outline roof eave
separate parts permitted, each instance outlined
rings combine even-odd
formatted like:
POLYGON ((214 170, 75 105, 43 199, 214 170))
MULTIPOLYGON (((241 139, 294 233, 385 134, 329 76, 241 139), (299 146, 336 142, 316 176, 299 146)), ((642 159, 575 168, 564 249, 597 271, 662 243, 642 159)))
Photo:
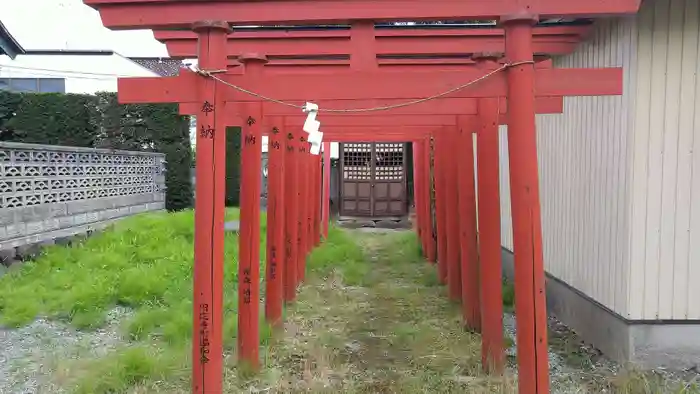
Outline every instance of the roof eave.
POLYGON ((0 52, 8 56, 13 59, 18 55, 26 53, 24 49, 16 40, 10 33, 4 24, 0 20, 0 52))

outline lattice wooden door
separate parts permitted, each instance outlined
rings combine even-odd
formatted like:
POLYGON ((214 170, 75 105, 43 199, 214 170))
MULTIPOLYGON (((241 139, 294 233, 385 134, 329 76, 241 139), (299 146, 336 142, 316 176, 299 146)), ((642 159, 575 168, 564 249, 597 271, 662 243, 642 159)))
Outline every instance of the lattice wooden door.
POLYGON ((400 218, 407 215, 405 164, 405 143, 345 143, 340 145, 341 159, 341 175, 342 179, 340 212, 342 216, 381 218, 400 218))

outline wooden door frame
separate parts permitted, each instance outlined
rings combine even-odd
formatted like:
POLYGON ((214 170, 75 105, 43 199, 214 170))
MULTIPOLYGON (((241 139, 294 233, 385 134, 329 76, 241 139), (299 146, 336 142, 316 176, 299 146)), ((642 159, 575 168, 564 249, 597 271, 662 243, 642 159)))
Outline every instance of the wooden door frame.
MULTIPOLYGON (((394 183, 400 183, 402 187, 402 191, 401 198, 396 200, 389 199, 388 202, 393 201, 400 201, 402 205, 402 210, 400 216, 393 215, 377 216, 375 210, 375 186, 378 182, 376 178, 377 158, 377 144, 385 144, 385 142, 344 142, 339 144, 339 183, 338 198, 339 202, 338 213, 341 218, 361 218, 369 220, 397 220, 405 218, 408 214, 410 210, 408 207, 407 172, 407 142, 401 142, 402 165, 402 176, 400 181, 396 182, 386 182, 387 184, 394 183), (369 206, 369 215, 359 215, 360 211, 356 209, 354 212, 349 212, 344 209, 345 194, 345 185, 346 181, 345 176, 346 169, 345 154, 345 146, 348 144, 368 144, 370 149, 370 178, 368 182, 370 187, 369 206)), ((391 193, 389 187, 388 193, 391 193)))

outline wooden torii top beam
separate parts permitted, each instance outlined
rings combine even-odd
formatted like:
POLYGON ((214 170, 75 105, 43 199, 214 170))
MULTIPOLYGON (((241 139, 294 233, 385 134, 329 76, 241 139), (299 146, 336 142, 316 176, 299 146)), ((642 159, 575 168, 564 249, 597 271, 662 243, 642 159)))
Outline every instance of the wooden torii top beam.
MULTIPOLYGON (((446 71, 438 73, 421 71, 408 71, 399 73, 382 71, 358 71, 343 73, 308 75, 298 74, 264 75, 264 73, 239 75, 219 74, 214 77, 230 86, 222 92, 223 100, 230 102, 260 102, 260 98, 241 91, 232 86, 252 91, 263 96, 286 101, 310 100, 318 103, 327 100, 406 99, 421 99, 462 86, 485 76, 485 70, 467 69, 463 71, 446 71)), ((573 69, 536 69, 535 93, 539 96, 593 96, 622 94, 622 68, 573 69)), ((191 93, 196 91, 199 75, 193 72, 183 71, 179 76, 156 78, 119 78, 118 83, 118 96, 121 103, 147 103, 158 102, 183 103, 200 101, 191 93)), ((449 98, 505 97, 507 93, 505 74, 501 72, 451 93, 449 98)))
MULTIPOLYGON (((373 29, 373 42, 363 43, 363 51, 373 51, 378 58, 402 55, 438 55, 442 57, 480 52, 504 52, 505 44, 504 30, 497 28, 484 28, 410 29, 378 28, 373 29)), ((353 39, 353 28, 343 30, 335 29, 320 29, 309 31, 277 31, 263 30, 253 31, 249 29, 229 34, 227 50, 229 57, 236 58, 242 54, 254 52, 266 54, 270 60, 274 61, 275 57, 334 56, 350 55, 357 50, 357 44, 353 39)), ((573 26, 541 26, 533 28, 533 46, 535 54, 559 55, 571 53, 575 48, 577 43, 590 32, 591 25, 575 25, 573 26)), ((170 56, 177 58, 187 58, 196 55, 190 42, 197 41, 197 35, 193 32, 185 31, 163 30, 154 32, 154 38, 167 45, 170 56)))
MULTIPOLYGON (((477 114, 477 100, 473 98, 456 98, 449 97, 436 100, 431 100, 405 107, 399 107, 382 113, 387 116, 408 116, 408 119, 420 115, 430 116, 451 115, 470 115, 477 114)), ((563 113, 563 97, 554 97, 541 96, 536 98, 536 113, 563 113)), ((301 116, 299 109, 266 101, 262 101, 262 112, 267 116, 278 116, 297 117, 301 116)), ((401 103, 406 100, 394 99, 364 99, 361 104, 373 106, 389 106, 401 103)), ((180 104, 180 113, 184 115, 196 115, 200 110, 200 104, 193 102, 180 104)), ((286 73, 308 70, 307 68, 293 66, 289 67, 280 65, 272 68, 265 67, 264 71, 266 75, 279 70, 287 71, 286 73)), ((325 108, 341 108, 350 105, 347 100, 325 100, 321 102, 325 108)), ((235 103, 228 103, 233 111, 227 113, 230 125, 239 125, 242 121, 236 114, 235 103)), ((551 60, 544 60, 535 64, 537 69, 549 69, 552 65, 551 60)), ((471 60, 469 65, 462 65, 451 70, 455 71, 467 68, 476 69, 477 65, 475 61, 471 60)), ((499 101, 501 115, 507 113, 507 102, 504 98, 499 101)), ((243 75, 244 67, 239 63, 240 67, 229 69, 229 73, 243 75)), ((331 112, 322 114, 325 117, 347 117, 348 114, 331 112)), ((414 64, 405 68, 412 71, 425 69, 426 65, 414 64)), ((367 113, 352 113, 354 117, 365 115, 376 116, 375 112, 367 113)), ((481 65, 482 70, 498 66, 498 64, 491 63, 487 65, 481 65)), ((332 70, 333 66, 329 68, 319 65, 310 69, 332 70)), ((445 71, 435 63, 434 67, 441 71, 445 71)))
MULTIPOLYGON (((460 71, 468 67, 473 67, 478 64, 470 58, 453 58, 445 57, 423 58, 400 57, 387 59, 376 58, 376 68, 392 72, 413 71, 417 70, 434 72, 451 71, 460 71)), ((266 74, 280 74, 297 73, 310 74, 348 72, 352 62, 348 59, 273 59, 264 65, 266 74)), ((236 59, 229 59, 227 67, 230 74, 243 74, 242 64, 236 59)), ((552 68, 552 62, 547 55, 539 55, 534 59, 537 68, 552 68)), ((505 64, 505 60, 500 60, 500 65, 505 64)))
POLYGON ((103 25, 111 29, 159 29, 190 28, 193 22, 207 20, 222 20, 234 25, 327 24, 341 24, 359 20, 390 21, 471 20, 491 20, 514 15, 538 15, 540 19, 562 17, 585 18, 599 16, 633 14, 638 11, 641 0, 587 0, 583 1, 557 0, 541 0, 530 2, 519 0, 348 0, 341 1, 333 0, 215 1, 178 0, 82 0, 86 4, 100 11, 103 25))
MULTIPOLYGON (((464 115, 477 115, 477 100, 470 98, 443 98, 438 100, 433 100, 405 107, 401 107, 382 112, 382 115, 391 117, 398 116, 419 116, 464 115)), ((563 97, 536 97, 536 112, 542 114, 563 113, 563 97)), ((269 102, 262 102, 262 112, 267 116, 278 116, 305 117, 298 109, 269 102)), ((329 100, 319 102, 325 106, 338 108, 347 107, 352 105, 375 106, 383 106, 401 103, 403 100, 394 99, 388 100, 373 100, 369 99, 357 104, 343 100, 329 100)), ((201 103, 194 102, 180 103, 180 115, 197 115, 201 109, 201 103)), ((228 113, 230 125, 240 124, 241 120, 235 112, 235 103, 228 103, 233 106, 234 111, 228 113)), ((322 113, 323 119, 335 117, 346 117, 350 115, 341 113, 322 113)), ((503 98, 499 103, 501 114, 507 114, 507 101, 503 98)), ((367 116, 377 116, 377 113, 367 113, 367 116)), ((360 117, 355 113, 350 116, 360 117)))

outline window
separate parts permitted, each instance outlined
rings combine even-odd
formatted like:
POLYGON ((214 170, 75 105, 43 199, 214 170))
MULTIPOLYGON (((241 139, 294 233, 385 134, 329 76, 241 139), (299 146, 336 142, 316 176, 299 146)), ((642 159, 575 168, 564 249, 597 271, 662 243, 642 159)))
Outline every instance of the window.
POLYGON ((10 80, 11 90, 18 92, 38 92, 38 80, 35 78, 15 78, 10 80))
POLYGON ((48 93, 65 93, 65 79, 61 78, 43 78, 38 80, 39 92, 48 93))
POLYGON ((2 78, 0 81, 0 90, 7 90, 15 92, 30 92, 53 93, 65 93, 65 79, 61 78, 2 78))

